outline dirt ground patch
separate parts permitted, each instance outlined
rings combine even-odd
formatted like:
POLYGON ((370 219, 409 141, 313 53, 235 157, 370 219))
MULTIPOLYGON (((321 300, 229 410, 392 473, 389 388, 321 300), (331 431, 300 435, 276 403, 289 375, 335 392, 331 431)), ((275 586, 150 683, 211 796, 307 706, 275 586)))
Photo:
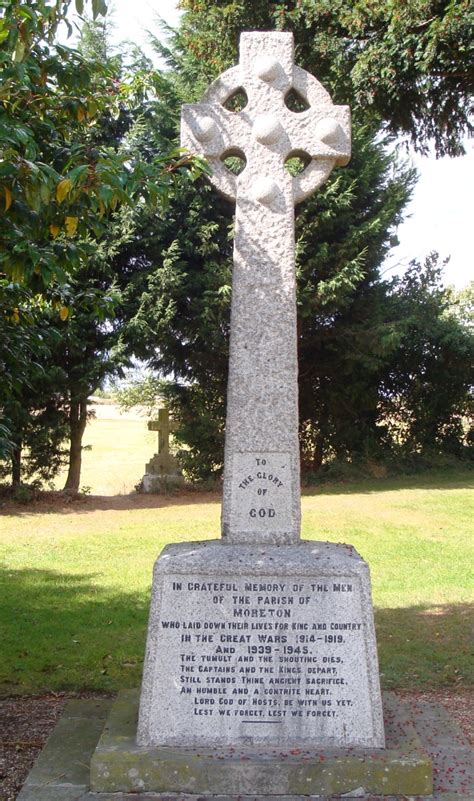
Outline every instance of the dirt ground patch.
POLYGON ((94 694, 78 694, 53 693, 43 696, 0 700, 0 801, 14 801, 44 744, 60 717, 66 702, 72 697, 105 697, 94 694))
MULTIPOLYGON (((58 720, 68 699, 79 695, 63 694, 51 694, 43 696, 0 700, 0 718, 1 722, 0 745, 0 801, 14 801, 44 743, 58 720)), ((474 694, 468 690, 446 690, 422 693, 399 692, 400 697, 409 700, 426 701, 440 703, 445 707, 452 718, 457 722, 465 736, 472 742, 474 737, 474 694)), ((84 694, 79 697, 105 697, 96 695, 84 694)))
POLYGON ((181 489, 175 493, 161 494, 147 494, 134 492, 122 495, 80 495, 73 496, 60 492, 40 492, 35 499, 27 504, 22 504, 12 500, 5 496, 0 501, 0 514, 12 515, 53 513, 70 514, 97 511, 122 511, 161 508, 168 506, 173 506, 219 502, 221 497, 219 492, 211 492, 191 489, 187 490, 181 489))

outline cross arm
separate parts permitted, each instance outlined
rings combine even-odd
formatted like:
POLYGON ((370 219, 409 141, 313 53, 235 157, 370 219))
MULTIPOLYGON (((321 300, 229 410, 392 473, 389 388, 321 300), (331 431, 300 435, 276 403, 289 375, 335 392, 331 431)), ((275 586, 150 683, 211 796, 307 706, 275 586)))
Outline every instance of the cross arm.
POLYGON ((316 78, 294 64, 293 71, 293 86, 309 104, 309 109, 301 113, 286 114, 286 129, 290 144, 290 151, 304 153, 312 159, 301 175, 293 177, 293 195, 295 203, 299 203, 314 192, 327 178, 335 165, 345 166, 351 158, 351 123, 350 108, 346 106, 334 105, 328 93, 316 78))
POLYGON ((285 126, 291 151, 307 153, 312 159, 332 159, 337 165, 345 166, 350 159, 351 148, 350 137, 350 111, 348 106, 327 105, 311 108, 302 113, 286 115, 285 126))
POLYGON ((250 139, 250 126, 243 115, 227 111, 222 104, 205 103, 183 105, 181 121, 181 146, 190 152, 204 156, 208 161, 212 170, 211 181, 229 200, 235 200, 237 191, 236 178, 224 165, 223 160, 226 156, 239 155, 245 152, 250 139))

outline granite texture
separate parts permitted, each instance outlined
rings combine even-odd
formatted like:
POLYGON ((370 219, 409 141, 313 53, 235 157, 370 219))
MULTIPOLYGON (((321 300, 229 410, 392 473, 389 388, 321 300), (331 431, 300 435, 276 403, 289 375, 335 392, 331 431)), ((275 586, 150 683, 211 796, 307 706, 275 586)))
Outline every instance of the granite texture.
POLYGON ((317 745, 383 747, 383 724, 368 566, 351 546, 309 541, 285 546, 223 545, 220 540, 167 546, 156 563, 141 697, 138 742, 145 746, 164 745, 271 745, 285 748, 317 745))
POLYGON ((277 32, 243 33, 240 38, 240 64, 224 72, 207 90, 201 103, 183 106, 181 143, 189 152, 205 156, 212 169, 211 181, 220 192, 236 203, 234 254, 222 520, 222 537, 229 542, 270 542, 278 544, 298 541, 300 528, 300 500, 294 240, 294 206, 321 185, 336 165, 346 164, 350 155, 350 117, 348 107, 333 105, 327 92, 313 76, 293 64, 293 34, 277 32), (302 153, 310 163, 299 177, 292 177, 285 167, 286 159, 302 153), (309 108, 301 113, 291 112, 284 100, 293 88, 307 101, 309 108), (242 88, 249 101, 240 112, 229 111, 223 104, 242 88), (225 157, 239 155, 247 164, 239 176, 233 175, 224 164, 225 157))

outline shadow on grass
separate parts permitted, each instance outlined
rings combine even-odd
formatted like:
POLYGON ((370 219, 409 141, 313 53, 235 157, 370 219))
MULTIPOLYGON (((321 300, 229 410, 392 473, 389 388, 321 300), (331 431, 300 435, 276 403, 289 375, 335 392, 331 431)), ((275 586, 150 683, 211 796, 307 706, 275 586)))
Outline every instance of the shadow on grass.
POLYGON ((474 487, 474 470, 454 468, 447 470, 436 470, 413 474, 390 477, 375 478, 326 483, 322 482, 313 486, 306 486, 303 490, 303 494, 308 496, 317 495, 368 494, 379 492, 407 490, 439 490, 468 489, 474 487))
MULTIPOLYGON (((0 516, 20 516, 51 513, 60 514, 81 514, 98 511, 126 511, 188 505, 195 505, 221 502, 221 493, 217 491, 202 491, 191 489, 169 494, 158 495, 135 493, 127 495, 103 496, 86 496, 72 499, 61 493, 44 493, 37 501, 24 505, 11 501, 6 501, 0 509, 0 516)), ((474 471, 466 469, 452 469, 454 470, 433 471, 413 475, 343 482, 323 483, 303 488, 303 496, 334 496, 352 494, 364 494, 368 495, 379 492, 407 490, 439 490, 468 489, 474 487, 474 471)))
POLYGON ((5 501, 0 509, 0 516, 23 516, 39 514, 85 514, 97 511, 121 511, 156 509, 175 506, 192 505, 211 503, 221 503, 221 494, 216 492, 189 490, 172 494, 160 495, 133 493, 125 495, 101 496, 97 495, 83 496, 72 498, 61 493, 48 492, 39 496, 37 500, 27 504, 20 504, 11 500, 5 501))
POLYGON ((375 609, 375 618, 382 687, 387 688, 397 688, 414 689, 472 685, 474 680, 472 654, 472 627, 474 604, 436 605, 432 606, 424 605, 391 609, 375 609))
MULTIPOLYGON (((0 592, 2 599, 2 619, 0 630, 2 657, 0 661, 0 691, 3 695, 10 694, 38 693, 51 690, 92 689, 113 692, 120 687, 132 687, 140 684, 149 604, 148 592, 114 591, 102 588, 93 574, 63 574, 55 571, 34 569, 10 570, 0 572, 0 592)), ((126 587, 126 568, 124 564, 124 584, 126 587)))
MULTIPOLYGON (((29 569, 5 571, 0 577, 2 598, 2 617, 0 682, 2 694, 26 694, 65 690, 115 691, 121 688, 140 686, 149 602, 148 592, 113 591, 102 589, 91 574, 66 575, 53 571, 29 569)), ((471 666, 468 633, 473 611, 467 604, 375 610, 382 684, 386 688, 418 689, 445 686, 462 686, 469 683, 471 666)))

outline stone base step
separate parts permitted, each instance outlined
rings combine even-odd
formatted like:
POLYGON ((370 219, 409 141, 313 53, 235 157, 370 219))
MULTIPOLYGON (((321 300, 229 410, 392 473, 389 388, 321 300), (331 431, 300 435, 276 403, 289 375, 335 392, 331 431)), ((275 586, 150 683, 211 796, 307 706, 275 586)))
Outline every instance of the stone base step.
MULTIPOLYGON (((113 703, 108 700, 81 699, 70 701, 33 768, 16 801, 270 801, 334 801, 345 797, 368 801, 406 801, 407 795, 399 792, 392 794, 369 794, 356 787, 351 794, 334 796, 282 794, 253 794, 239 795, 226 793, 162 792, 155 793, 141 792, 92 792, 90 788, 90 764, 113 703)), ((418 703, 405 708, 422 746, 433 760, 434 786, 432 795, 408 795, 409 801, 474 801, 474 785, 472 751, 466 739, 443 707, 434 704, 418 703)), ((400 701, 394 696, 385 693, 384 700, 387 709, 400 707, 400 701)))

